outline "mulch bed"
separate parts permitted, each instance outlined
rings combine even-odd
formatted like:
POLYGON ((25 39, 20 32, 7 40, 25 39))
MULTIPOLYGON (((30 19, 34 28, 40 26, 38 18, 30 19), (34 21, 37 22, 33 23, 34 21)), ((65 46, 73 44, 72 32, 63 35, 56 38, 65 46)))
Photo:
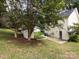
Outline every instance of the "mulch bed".
POLYGON ((33 39, 33 38, 30 40, 23 38, 17 38, 11 37, 13 38, 9 38, 11 39, 7 42, 10 43, 19 43, 24 44, 28 43, 31 44, 36 45, 40 43, 43 43, 42 40, 33 39))

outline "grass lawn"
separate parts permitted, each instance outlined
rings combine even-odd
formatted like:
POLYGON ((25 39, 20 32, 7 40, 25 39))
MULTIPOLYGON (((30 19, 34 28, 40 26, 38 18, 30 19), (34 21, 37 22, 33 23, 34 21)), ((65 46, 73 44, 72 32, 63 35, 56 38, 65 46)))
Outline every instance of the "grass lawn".
POLYGON ((0 59, 79 59, 79 43, 69 42, 62 45, 60 44, 58 44, 54 42, 52 42, 48 40, 42 40, 38 42, 34 43, 32 42, 28 43, 30 42, 24 42, 24 43, 17 41, 11 39, 11 38, 13 34, 14 33, 10 30, 6 29, 0 29, 0 59))

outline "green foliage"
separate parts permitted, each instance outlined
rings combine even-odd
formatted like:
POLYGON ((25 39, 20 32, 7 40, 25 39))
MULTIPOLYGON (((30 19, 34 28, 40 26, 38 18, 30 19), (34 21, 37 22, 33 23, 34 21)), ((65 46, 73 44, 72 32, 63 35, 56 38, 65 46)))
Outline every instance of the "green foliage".
POLYGON ((13 0, 8 2, 10 2, 10 3, 8 7, 8 11, 7 11, 9 19, 10 19, 10 23, 9 21, 10 24, 9 24, 11 28, 13 26, 14 29, 16 29, 20 27, 22 26, 20 25, 25 25, 26 29, 27 28, 29 36, 28 34, 29 38, 30 37, 35 27, 36 26, 40 28, 41 30, 46 29, 50 26, 56 26, 58 24, 58 20, 62 20, 62 19, 59 15, 60 10, 64 7, 64 0, 42 0, 44 1, 40 0, 27 0, 27 3, 21 3, 23 2, 21 1, 26 2, 25 0, 19 1, 21 0, 13 0), (25 7, 23 6, 24 4, 28 6, 25 7), (12 8, 9 8, 10 7, 12 8))
POLYGON ((19 28, 21 28, 22 24, 22 18, 21 20, 22 15, 22 12, 19 6, 21 4, 17 4, 20 2, 18 1, 14 0, 16 1, 12 0, 7 2, 10 2, 8 3, 6 2, 7 7, 5 8, 7 8, 6 17, 7 18, 9 19, 6 21, 8 25, 5 27, 11 28, 9 29, 14 29, 15 33, 15 37, 17 38, 18 36, 19 28), (8 6, 8 4, 9 4, 9 5, 8 6))
POLYGON ((79 0, 65 0, 65 4, 68 10, 69 9, 74 8, 78 8, 78 12, 79 10, 79 0))
POLYGON ((73 25, 75 26, 71 26, 70 29, 72 29, 73 33, 78 34, 79 34, 79 24, 77 23, 75 24, 73 25))
POLYGON ((22 11, 19 9, 17 5, 20 5, 18 3, 20 2, 16 1, 14 2, 13 0, 8 2, 10 2, 10 3, 9 7, 7 3, 6 2, 8 10, 6 13, 6 15, 8 19, 7 21, 9 29, 10 28, 17 29, 21 27, 22 23, 22 18, 21 20, 22 15, 22 11), (10 7, 12 8, 9 8, 10 7))
POLYGON ((15 10, 8 12, 9 21, 8 19, 9 28, 20 28, 21 26, 21 18, 20 20, 21 15, 19 10, 15 10))
POLYGON ((42 29, 48 28, 49 26, 53 25, 53 26, 56 26, 58 22, 58 20, 61 20, 61 17, 58 14, 61 8, 62 9, 63 3, 62 2, 63 2, 63 0, 56 0, 57 1, 53 0, 51 1, 51 0, 46 0, 43 2, 43 4, 40 5, 39 1, 36 5, 38 6, 36 8, 39 8, 37 9, 38 10, 38 15, 37 16, 38 16, 37 20, 36 20, 38 23, 36 23, 36 26, 40 27, 42 29), (38 4, 38 5, 37 4, 38 4))
POLYGON ((73 3, 73 8, 75 8, 75 6, 78 10, 79 12, 79 1, 77 1, 73 3))
POLYGON ((70 35, 70 37, 69 41, 75 42, 79 42, 79 35, 75 34, 71 34, 73 35, 70 35))
POLYGON ((28 28, 28 32, 31 36, 31 32, 32 33, 35 26, 39 27, 39 29, 44 30, 44 29, 48 29, 49 26, 56 26, 58 24, 58 20, 62 20, 62 18, 58 15, 60 14, 58 14, 63 7, 64 5, 64 1, 62 0, 43 0, 45 1, 39 0, 27 0, 27 8, 24 10, 22 11, 26 14, 22 16, 24 16, 23 21, 24 19, 24 25, 25 23, 27 30, 28 28), (30 3, 30 4, 29 5, 29 3, 30 3), (25 13, 25 11, 26 11, 26 12, 25 13))
POLYGON ((44 37, 42 35, 44 34, 41 32, 34 32, 34 38, 36 39, 40 39, 44 37))
POLYGON ((79 24, 77 23, 76 25, 75 23, 73 27, 72 25, 70 29, 72 30, 70 36, 70 40, 68 41, 72 41, 79 42, 79 24))
POLYGON ((0 16, 2 16, 3 12, 7 11, 6 10, 5 6, 4 3, 5 5, 5 0, 0 0, 0 16))

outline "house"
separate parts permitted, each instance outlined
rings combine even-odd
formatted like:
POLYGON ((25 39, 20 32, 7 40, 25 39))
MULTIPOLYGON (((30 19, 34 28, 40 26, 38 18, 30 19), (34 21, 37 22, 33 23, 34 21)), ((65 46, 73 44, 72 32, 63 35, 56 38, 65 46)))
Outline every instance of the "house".
POLYGON ((44 32, 47 34, 52 37, 54 37, 58 39, 64 40, 68 40, 69 38, 69 36, 68 31, 69 33, 68 27, 73 26, 75 22, 76 23, 79 23, 79 17, 77 8, 76 8, 69 10, 65 10, 61 12, 60 11, 60 15, 65 19, 62 21, 58 21, 59 24, 61 24, 61 27, 58 27, 50 28, 50 30, 44 32))

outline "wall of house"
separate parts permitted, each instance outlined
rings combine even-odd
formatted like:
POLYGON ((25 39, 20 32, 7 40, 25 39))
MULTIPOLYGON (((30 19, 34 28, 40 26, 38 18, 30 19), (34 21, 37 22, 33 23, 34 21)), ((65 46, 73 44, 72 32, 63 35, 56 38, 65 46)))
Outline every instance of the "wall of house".
POLYGON ((51 37, 53 37, 63 40, 68 40, 69 38, 68 31, 64 29, 58 27, 54 27, 56 28, 53 28, 51 33, 54 33, 52 34, 54 35, 51 34, 51 37), (62 33, 62 38, 60 38, 60 30, 62 33))
POLYGON ((68 30, 67 32, 65 29, 61 29, 60 31, 62 31, 62 40, 68 40, 69 38, 68 30))
POLYGON ((65 21, 59 21, 59 22, 61 25, 61 27, 58 27, 50 28, 50 30, 46 31, 45 32, 52 37, 64 40, 68 40, 69 39, 68 30, 68 26, 67 28, 68 24, 68 21, 66 17, 64 20, 65 21), (60 38, 60 30, 62 33, 62 38, 60 38))
POLYGON ((75 22, 76 23, 79 23, 79 20, 78 11, 76 7, 70 15, 68 19, 68 26, 73 26, 75 22))

